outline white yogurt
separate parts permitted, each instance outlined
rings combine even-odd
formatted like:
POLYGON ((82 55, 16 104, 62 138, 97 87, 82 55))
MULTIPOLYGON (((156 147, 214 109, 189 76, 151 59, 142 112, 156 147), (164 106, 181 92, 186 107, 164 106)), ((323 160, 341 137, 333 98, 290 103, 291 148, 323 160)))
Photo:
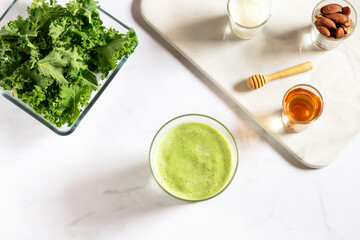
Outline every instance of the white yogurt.
POLYGON ((271 0, 228 0, 228 13, 230 20, 231 26, 233 31, 238 37, 246 39, 250 39, 256 35, 262 30, 263 26, 262 24, 266 21, 270 14, 271 4, 271 0))
POLYGON ((237 1, 237 5, 236 3, 231 13, 235 21, 239 24, 246 27, 254 27, 259 25, 264 22, 266 18, 266 14, 263 8, 258 2, 251 0, 239 0, 241 1, 237 1))

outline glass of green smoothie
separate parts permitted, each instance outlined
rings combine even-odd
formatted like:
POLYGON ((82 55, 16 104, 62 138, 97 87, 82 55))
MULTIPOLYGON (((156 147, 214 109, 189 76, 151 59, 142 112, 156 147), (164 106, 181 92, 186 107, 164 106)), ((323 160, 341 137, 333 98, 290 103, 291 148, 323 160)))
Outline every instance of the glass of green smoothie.
POLYGON ((238 152, 236 143, 230 131, 220 122, 208 116, 197 114, 190 114, 177 117, 169 121, 159 129, 152 142, 149 155, 151 171, 156 181, 163 190, 172 196, 179 199, 187 201, 200 201, 207 200, 216 196, 223 192, 231 182, 237 169, 238 161, 238 152))

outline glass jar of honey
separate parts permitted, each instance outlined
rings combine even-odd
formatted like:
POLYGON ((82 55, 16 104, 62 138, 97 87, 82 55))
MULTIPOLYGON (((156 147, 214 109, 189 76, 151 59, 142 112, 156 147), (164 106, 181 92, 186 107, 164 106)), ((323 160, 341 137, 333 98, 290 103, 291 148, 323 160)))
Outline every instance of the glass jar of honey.
POLYGON ((282 105, 283 109, 282 114, 282 120, 284 127, 288 130, 292 132, 300 132, 313 122, 319 118, 323 110, 324 105, 322 96, 318 90, 311 86, 306 84, 299 84, 289 89, 285 94, 283 98, 282 105))

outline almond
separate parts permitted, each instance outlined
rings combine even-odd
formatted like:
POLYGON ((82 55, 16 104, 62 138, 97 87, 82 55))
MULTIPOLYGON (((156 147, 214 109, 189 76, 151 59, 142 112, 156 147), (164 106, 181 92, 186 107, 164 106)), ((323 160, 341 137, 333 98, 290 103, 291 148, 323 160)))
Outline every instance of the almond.
POLYGON ((325 17, 321 14, 319 14, 315 16, 317 18, 315 19, 319 19, 325 17))
POLYGON ((344 26, 349 27, 351 26, 351 22, 349 21, 343 24, 344 26))
POLYGON ((330 35, 330 33, 329 29, 325 28, 327 27, 321 26, 316 26, 316 27, 321 34, 327 37, 331 36, 330 35))
POLYGON ((322 7, 320 11, 324 14, 330 14, 337 13, 341 11, 342 11, 342 6, 338 4, 328 4, 330 5, 326 5, 322 7))
POLYGON ((347 6, 342 8, 342 12, 341 13, 347 16, 349 16, 351 12, 351 11, 350 7, 347 6))
POLYGON ((324 16, 329 19, 338 24, 344 24, 349 21, 348 15, 347 17, 346 15, 339 13, 335 13, 331 14, 328 14, 324 16))
POLYGON ((344 25, 340 26, 344 29, 345 34, 349 34, 353 31, 351 27, 348 27, 344 25))
POLYGON ((345 32, 343 28, 341 27, 340 27, 336 29, 335 34, 335 38, 337 39, 341 38, 345 36, 345 32))
POLYGON ((323 26, 329 29, 336 29, 336 24, 331 20, 327 18, 323 17, 321 19, 320 17, 317 21, 316 19, 315 25, 318 26, 323 26))

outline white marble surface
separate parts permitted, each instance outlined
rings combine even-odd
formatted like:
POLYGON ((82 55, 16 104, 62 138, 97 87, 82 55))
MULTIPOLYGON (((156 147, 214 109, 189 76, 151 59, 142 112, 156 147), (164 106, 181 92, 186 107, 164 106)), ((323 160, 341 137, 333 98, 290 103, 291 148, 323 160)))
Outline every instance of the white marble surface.
MULTIPOLYGON (((0 97, 0 187, 2 194, 0 201, 0 239, 39 240, 158 239, 315 239, 360 239, 360 163, 359 159, 360 137, 356 138, 336 162, 322 169, 316 170, 305 169, 291 159, 275 144, 269 145, 265 133, 255 131, 240 111, 225 97, 178 56, 172 53, 161 40, 145 31, 140 20, 138 10, 139 1, 126 0, 119 1, 101 0, 101 6, 137 31, 140 41, 138 48, 74 133, 66 137, 57 136, 4 98, 0 97), (152 180, 148 165, 148 150, 153 136, 163 123, 176 115, 196 112, 210 115, 222 121, 234 134, 239 147, 240 158, 238 171, 230 187, 218 197, 209 201, 192 204, 181 202, 166 195, 152 180)), ((3 0, 0 4, 1 11, 10 4, 11 0, 3 0)))

